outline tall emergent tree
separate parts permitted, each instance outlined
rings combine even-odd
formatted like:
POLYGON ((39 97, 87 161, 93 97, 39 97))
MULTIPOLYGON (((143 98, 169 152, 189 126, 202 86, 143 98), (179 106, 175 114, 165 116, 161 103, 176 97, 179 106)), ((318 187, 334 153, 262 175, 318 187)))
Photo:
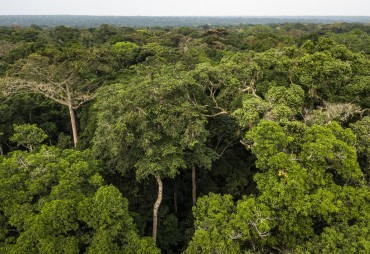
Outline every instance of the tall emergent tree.
MULTIPOLYGON (((163 189, 162 177, 174 177, 180 168, 186 168, 189 161, 188 152, 200 147, 206 132, 205 128, 206 120, 201 106, 192 104, 189 98, 189 89, 191 83, 181 71, 181 66, 164 66, 156 70, 150 67, 145 67, 141 70, 137 70, 139 78, 128 84, 117 84, 102 89, 96 104, 99 112, 94 142, 95 152, 104 160, 112 163, 120 170, 126 171, 135 168, 138 181, 154 175, 158 185, 158 194, 153 209, 153 239, 157 239, 158 210, 162 201, 163 189)), ((189 164, 196 164, 195 160, 189 164)))
POLYGON ((75 114, 75 110, 85 103, 94 98, 94 92, 99 85, 98 76, 110 71, 110 67, 102 63, 100 56, 104 53, 97 49, 87 49, 79 45, 60 49, 50 47, 41 52, 31 54, 27 57, 18 61, 8 73, 6 77, 0 79, 1 95, 5 98, 15 94, 24 93, 35 93, 40 94, 62 105, 68 107, 69 112, 74 144, 76 147, 78 140, 77 123, 75 114))

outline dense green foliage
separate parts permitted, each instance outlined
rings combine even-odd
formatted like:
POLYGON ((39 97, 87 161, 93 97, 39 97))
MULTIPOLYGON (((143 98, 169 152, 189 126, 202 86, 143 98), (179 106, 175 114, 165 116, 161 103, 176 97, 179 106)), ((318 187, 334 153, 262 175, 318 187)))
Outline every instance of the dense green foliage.
POLYGON ((369 27, 358 24, 313 24, 287 23, 272 25, 241 25, 227 28, 205 26, 198 28, 185 27, 138 29, 105 25, 94 28, 73 28, 61 26, 49 30, 38 27, 0 27, 0 253, 332 253, 370 253, 370 247, 370 33, 369 27))
POLYGON ((82 252, 91 253, 120 253, 124 250, 128 253, 136 253, 137 249, 149 247, 144 253, 149 253, 151 248, 155 254, 155 249, 144 239, 139 239, 128 211, 128 203, 116 187, 104 185, 104 181, 97 161, 92 159, 91 153, 87 150, 82 152, 67 149, 61 150, 54 147, 43 147, 38 151, 27 152, 17 151, 13 152, 1 160, 1 194, 0 198, 2 227, 1 232, 2 243, 1 248, 1 253, 78 253, 82 252))

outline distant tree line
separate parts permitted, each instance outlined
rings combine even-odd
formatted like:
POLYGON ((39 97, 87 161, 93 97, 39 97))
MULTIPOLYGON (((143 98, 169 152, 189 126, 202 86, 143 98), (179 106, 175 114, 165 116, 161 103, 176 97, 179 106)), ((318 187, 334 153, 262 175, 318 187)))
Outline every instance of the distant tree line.
POLYGON ((258 25, 266 24, 265 25, 288 23, 325 24, 340 23, 349 23, 366 24, 370 22, 370 17, 366 16, 253 16, 255 17, 247 16, 185 16, 102 16, 80 15, 0 15, 0 26, 30 26, 35 25, 52 28, 59 26, 79 27, 92 28, 97 27, 103 24, 118 26, 135 27, 139 28, 146 27, 187 27, 218 26, 258 25))

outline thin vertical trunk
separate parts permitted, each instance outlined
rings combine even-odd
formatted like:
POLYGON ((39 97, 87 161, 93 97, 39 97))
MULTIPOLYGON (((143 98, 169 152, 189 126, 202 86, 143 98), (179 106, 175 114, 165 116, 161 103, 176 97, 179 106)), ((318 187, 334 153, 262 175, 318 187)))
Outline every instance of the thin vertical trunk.
POLYGON ((73 103, 72 92, 70 86, 67 84, 65 88, 66 88, 66 91, 68 100, 67 102, 70 116, 73 138, 74 145, 76 148, 78 140, 77 127, 76 119, 75 114, 73 107, 73 103))
POLYGON ((158 192, 157 199, 154 205, 153 212, 153 237, 155 243, 157 238, 158 219, 158 212, 160 205, 162 201, 163 191, 163 184, 160 176, 156 174, 156 178, 158 186, 158 192))
POLYGON ((4 156, 2 155, 4 155, 3 148, 2 144, 0 144, 0 155, 4 156))
POLYGON ((196 192, 196 169, 194 164, 192 164, 192 195, 193 205, 195 205, 197 199, 196 192))
POLYGON ((177 192, 176 181, 175 179, 173 189, 174 195, 173 193, 174 208, 176 215, 178 211, 177 198, 177 192))
POLYGON ((76 147, 77 145, 78 139, 77 126, 75 114, 74 110, 72 106, 72 103, 69 103, 68 105, 70 117, 71 124, 73 137, 74 146, 76 147))

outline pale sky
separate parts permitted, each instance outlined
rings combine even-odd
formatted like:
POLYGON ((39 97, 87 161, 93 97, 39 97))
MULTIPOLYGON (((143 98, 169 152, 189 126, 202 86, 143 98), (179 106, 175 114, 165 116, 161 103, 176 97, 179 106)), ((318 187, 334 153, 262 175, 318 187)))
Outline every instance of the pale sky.
POLYGON ((181 0, 80 0, 0 0, 0 15, 54 15, 58 14, 79 15, 91 15, 142 16, 263 16, 276 15, 274 16, 325 15, 366 16, 370 16, 370 0, 263 0, 181 0))

